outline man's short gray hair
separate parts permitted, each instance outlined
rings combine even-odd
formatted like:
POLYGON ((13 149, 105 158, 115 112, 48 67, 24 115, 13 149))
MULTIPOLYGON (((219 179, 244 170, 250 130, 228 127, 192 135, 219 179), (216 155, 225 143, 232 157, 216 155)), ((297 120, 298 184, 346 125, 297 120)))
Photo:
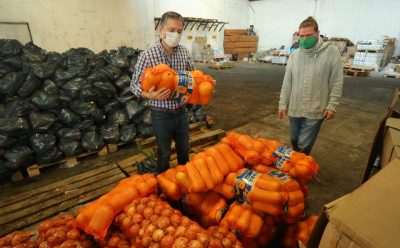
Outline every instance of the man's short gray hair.
POLYGON ((182 21, 183 26, 184 24, 184 20, 182 16, 178 13, 173 11, 169 11, 165 13, 161 16, 160 24, 164 26, 166 23, 167 19, 171 19, 178 20, 182 21))

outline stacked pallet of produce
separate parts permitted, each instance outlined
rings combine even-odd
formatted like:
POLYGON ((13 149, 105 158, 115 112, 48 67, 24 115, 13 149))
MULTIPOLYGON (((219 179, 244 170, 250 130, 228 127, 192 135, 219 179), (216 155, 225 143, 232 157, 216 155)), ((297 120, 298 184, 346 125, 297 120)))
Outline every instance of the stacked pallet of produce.
POLYGON ((238 59, 245 57, 249 54, 257 52, 258 44, 258 38, 257 36, 253 36, 247 35, 247 30, 234 29, 230 30, 226 29, 224 32, 224 50, 225 54, 238 54, 238 59))

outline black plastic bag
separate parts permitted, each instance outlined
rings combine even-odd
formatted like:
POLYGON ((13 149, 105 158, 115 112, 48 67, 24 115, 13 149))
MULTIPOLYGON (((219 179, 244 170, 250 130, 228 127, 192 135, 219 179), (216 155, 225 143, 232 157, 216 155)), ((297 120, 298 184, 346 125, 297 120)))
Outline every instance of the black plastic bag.
POLYGON ((206 115, 202 108, 198 108, 198 109, 194 111, 194 115, 197 122, 200 121, 202 121, 206 119, 206 115))
POLYGON ((91 55, 87 57, 87 63, 89 68, 94 69, 98 69, 105 66, 106 65, 106 61, 101 57, 97 55, 91 55))
POLYGON ((104 125, 100 128, 101 135, 103 140, 107 143, 112 144, 117 144, 120 138, 120 132, 118 124, 109 123, 104 125))
POLYGON ((62 108, 60 111, 56 111, 58 121, 68 126, 72 126, 79 123, 81 118, 69 109, 67 108, 62 108))
POLYGON ((37 110, 36 106, 31 103, 30 103, 28 99, 23 99, 15 98, 15 99, 7 103, 6 107, 5 108, 5 117, 7 118, 11 118, 24 117, 37 110))
POLYGON ((5 118, 5 108, 4 104, 0 104, 0 118, 5 118))
POLYGON ((138 52, 134 48, 130 47, 122 46, 118 48, 118 54, 122 56, 131 57, 136 56, 138 52))
POLYGON ((61 140, 68 140, 79 141, 81 138, 81 132, 79 128, 62 128, 58 130, 57 131, 57 137, 61 140))
POLYGON ((25 146, 16 146, 5 152, 4 157, 9 163, 7 163, 8 168, 13 169, 18 169, 18 168, 30 165, 34 161, 33 156, 33 152, 29 147, 25 146))
POLYGON ((55 146, 49 150, 44 153, 37 153, 36 156, 36 161, 40 164, 46 164, 58 161, 62 159, 63 159, 64 156, 62 152, 55 146))
POLYGON ((94 120, 96 123, 97 124, 103 124, 107 122, 107 117, 102 109, 98 108, 97 107, 91 116, 94 120))
POLYGON ((134 96, 134 98, 134 99, 139 100, 136 95, 133 95, 133 94, 129 86, 127 87, 126 87, 123 89, 119 91, 119 96, 128 96, 126 95, 134 96))
POLYGON ((135 68, 137 61, 138 57, 134 56, 136 57, 131 58, 130 60, 130 64, 128 69, 128 73, 131 75, 135 72, 135 68))
POLYGON ((61 87, 66 95, 67 95, 73 98, 77 98, 79 95, 80 91, 84 86, 88 84, 88 83, 85 79, 81 78, 75 78, 71 80, 62 85, 61 87))
POLYGON ((85 102, 78 99, 79 100, 75 100, 70 103, 70 109, 77 114, 81 116, 92 116, 94 115, 97 108, 96 104, 93 102, 85 102))
POLYGON ((23 46, 22 45, 18 40, 12 39, 0 39, 0 57, 7 57, 14 56, 20 54, 21 50, 23 46))
POLYGON ((27 121, 23 118, 3 118, 1 119, 0 120, 0 134, 9 136, 13 137, 17 137, 24 134, 29 133, 29 125, 27 121))
POLYGON ((57 65, 52 62, 42 62, 40 63, 32 63, 31 66, 32 71, 37 77, 41 79, 50 78, 54 73, 57 68, 57 65))
POLYGON ((143 124, 148 126, 152 126, 152 122, 151 113, 150 109, 146 109, 143 113, 143 124))
POLYGON ((47 57, 46 62, 49 62, 55 65, 57 66, 55 67, 61 66, 64 60, 64 57, 60 54, 56 52, 51 52, 47 54, 47 57))
POLYGON ((34 112, 29 115, 29 121, 31 125, 33 130, 36 132, 45 132, 49 130, 57 119, 55 114, 48 112, 34 112))
POLYGON ((90 74, 87 78, 87 79, 89 82, 106 81, 108 80, 108 78, 107 74, 103 71, 99 69, 92 71, 90 74))
POLYGON ((46 52, 41 48, 35 45, 31 42, 30 42, 26 44, 25 45, 22 50, 22 57, 25 61, 32 62, 42 62, 46 60, 46 52))
POLYGON ((109 82, 93 82, 92 85, 97 92, 103 97, 112 97, 116 95, 116 88, 109 82))
POLYGON ((18 140, 15 138, 4 135, 0 135, 0 148, 3 149, 7 149, 11 147, 16 144, 18 140))
POLYGON ((30 138, 30 146, 35 153, 41 153, 41 154, 53 148, 56 144, 56 138, 53 134, 45 133, 34 133, 30 138))
POLYGON ((110 63, 110 54, 107 50, 103 50, 97 54, 96 55, 102 58, 108 63, 110 63))
POLYGON ((121 103, 119 104, 126 105, 128 102, 133 101, 137 98, 135 96, 131 94, 132 95, 126 95, 118 97, 117 96, 117 100, 121 103))
POLYGON ((14 68, 21 69, 23 67, 23 63, 21 57, 19 56, 14 56, 12 57, 4 58, 3 62, 10 66, 14 68))
POLYGON ((137 131, 138 137, 142 138, 146 138, 152 136, 153 136, 154 133, 153 128, 154 127, 143 125, 138 125, 137 131))
POLYGON ((59 68, 55 71, 53 78, 55 82, 66 82, 74 78, 78 73, 77 71, 70 69, 66 70, 59 68))
POLYGON ((89 71, 87 68, 87 63, 86 59, 88 55, 93 54, 93 52, 86 48, 72 48, 66 52, 66 59, 65 61, 68 68, 68 69, 73 70, 77 72, 77 75, 83 76, 87 76, 87 74, 89 71))
POLYGON ((134 124, 131 124, 127 125, 123 125, 121 128, 121 133, 120 140, 123 142, 128 143, 133 142, 137 134, 137 130, 135 125, 134 124))
POLYGON ((107 77, 112 81, 114 81, 118 79, 121 73, 121 70, 118 68, 112 65, 108 65, 100 69, 100 71, 104 72, 107 77))
POLYGON ((80 90, 79 97, 82 100, 87 102, 89 101, 93 101, 97 100, 100 96, 100 94, 93 88, 91 84, 87 83, 89 84, 84 85, 82 89, 80 90))
POLYGON ((42 86, 41 89, 42 90, 47 93, 50 94, 54 95, 58 95, 59 93, 59 89, 55 83, 53 81, 49 80, 45 80, 45 81, 42 86))
POLYGON ((44 110, 48 110, 57 108, 59 104, 59 102, 56 96, 49 94, 41 90, 36 90, 38 91, 35 91, 31 99, 31 102, 36 105, 41 109, 44 110))
POLYGON ((115 55, 111 55, 110 60, 111 58, 111 65, 116 66, 114 67, 122 68, 127 67, 129 66, 129 62, 128 57, 127 57, 123 55, 117 54, 113 54, 115 55))
POLYGON ((26 98, 30 96, 37 90, 41 87, 42 83, 42 81, 41 81, 32 74, 29 74, 26 79, 24 83, 22 85, 18 90, 17 94, 22 98, 26 98))
POLYGON ((138 162, 135 164, 138 170, 138 173, 141 174, 148 174, 148 173, 156 175, 159 174, 157 167, 157 164, 155 160, 153 159, 148 159, 138 162))
POLYGON ((105 105, 104 105, 103 109, 106 114, 109 114, 116 111, 117 110, 121 108, 121 107, 120 103, 116 100, 112 100, 110 101, 105 105))
POLYGON ((60 140, 58 145, 59 149, 63 152, 65 156, 71 156, 76 155, 80 153, 80 143, 79 141, 61 140, 60 140))
POLYGON ((1 159, 0 160, 0 180, 6 179, 7 178, 11 175, 12 171, 12 170, 9 169, 6 164, 7 164, 7 162, 1 159))
POLYGON ((89 118, 85 118, 87 119, 84 119, 80 122, 74 126, 74 128, 78 128, 82 131, 92 131, 96 130, 96 126, 94 126, 94 120, 89 118))
POLYGON ((25 78, 25 77, 22 73, 18 72, 9 72, 11 73, 7 73, 4 77, 0 79, 0 94, 12 96, 14 96, 16 93, 20 88, 24 82, 25 78))
POLYGON ((98 150, 105 145, 104 144, 104 143, 99 134, 98 134, 94 131, 89 131, 83 135, 81 142, 82 148, 86 151, 91 152, 89 151, 94 151, 98 150))
POLYGON ((2 77, 8 73, 9 73, 13 71, 13 68, 12 68, 6 64, 0 61, 0 77, 2 77))
POLYGON ((129 118, 125 110, 121 109, 110 114, 108 119, 110 123, 115 123, 120 125, 124 125, 128 124, 129 120, 129 118))
POLYGON ((125 106, 125 109, 128 115, 130 120, 134 120, 135 118, 139 116, 145 111, 145 107, 141 104, 134 100, 127 102, 125 106))
POLYGON ((125 75, 122 75, 119 79, 114 82, 115 87, 116 87, 120 90, 121 90, 125 88, 130 86, 131 79, 128 75, 124 74, 125 75))

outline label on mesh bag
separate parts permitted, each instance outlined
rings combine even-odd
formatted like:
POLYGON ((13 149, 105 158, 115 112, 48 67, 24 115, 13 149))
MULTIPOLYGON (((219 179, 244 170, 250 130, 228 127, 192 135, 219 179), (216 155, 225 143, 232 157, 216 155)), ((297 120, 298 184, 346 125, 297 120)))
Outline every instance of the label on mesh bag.
POLYGON ((272 177, 277 178, 282 182, 288 182, 291 178, 285 173, 281 171, 277 170, 272 170, 267 173, 267 174, 272 177))
POLYGON ((235 196, 235 200, 240 203, 246 203, 250 205, 250 203, 247 197, 253 186, 257 177, 260 173, 250 170, 246 170, 237 176, 235 180, 234 187, 235 196))
POLYGON ((274 158, 277 158, 277 161, 273 162, 272 165, 277 168, 280 169, 284 166, 285 162, 289 160, 294 152, 293 149, 287 146, 281 145, 283 146, 279 146, 273 153, 274 158))
POLYGON ((171 100, 175 100, 176 101, 181 105, 185 104, 188 99, 192 93, 194 81, 192 77, 188 71, 175 71, 178 75, 178 82, 177 89, 173 92, 171 96, 171 100))

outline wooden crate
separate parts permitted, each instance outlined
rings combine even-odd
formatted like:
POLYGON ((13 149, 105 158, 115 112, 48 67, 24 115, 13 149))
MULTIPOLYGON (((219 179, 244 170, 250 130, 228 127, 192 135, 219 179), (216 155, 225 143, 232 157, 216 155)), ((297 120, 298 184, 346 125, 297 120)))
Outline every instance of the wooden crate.
POLYGON ((235 36, 225 36, 224 38, 224 42, 258 42, 258 36, 239 35, 233 35, 235 36))
POLYGON ((241 35, 245 35, 247 34, 247 30, 245 29, 225 29, 224 31, 224 35, 226 36, 241 35))
POLYGON ((249 41, 245 42, 224 42, 224 49, 235 48, 257 48, 258 46, 258 42, 256 41, 249 41))
POLYGON ((228 48, 223 50, 227 54, 231 54, 235 53, 242 54, 255 53, 257 50, 257 48, 228 48))
POLYGON ((63 212, 86 203, 95 199, 109 191, 120 181, 126 177, 116 164, 106 164, 92 169, 79 175, 38 188, 25 192, 0 200, 0 237, 13 231, 18 230, 63 212))

